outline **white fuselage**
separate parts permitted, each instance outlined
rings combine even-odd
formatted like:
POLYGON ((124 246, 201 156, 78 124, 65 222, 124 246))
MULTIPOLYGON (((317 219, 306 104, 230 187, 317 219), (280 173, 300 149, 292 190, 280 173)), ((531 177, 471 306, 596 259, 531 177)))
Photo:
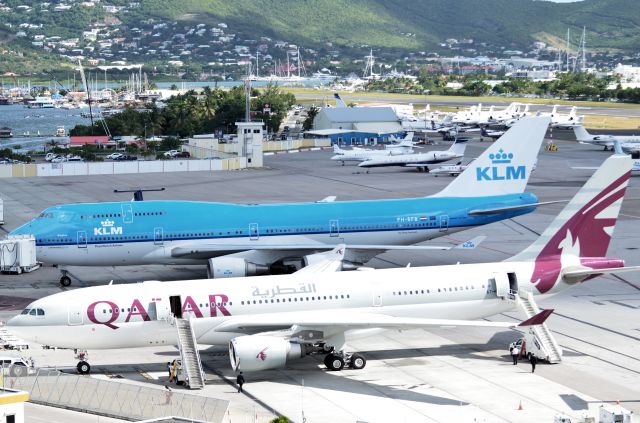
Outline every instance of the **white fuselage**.
MULTIPOLYGON (((533 262, 503 262, 493 263, 312 274, 267 276, 226 280, 213 283, 209 280, 162 282, 151 281, 137 284, 100 286, 59 293, 36 301, 26 308, 42 310, 42 315, 21 314, 8 321, 11 332, 24 339, 47 345, 68 348, 103 349, 140 347, 158 345, 175 345, 176 329, 171 324, 170 297, 179 296, 183 314, 191 314, 192 324, 199 344, 226 344, 230 339, 244 334, 215 330, 223 323, 239 318, 258 322, 275 314, 288 327, 315 313, 322 315, 349 312, 373 313, 396 317, 467 320, 480 319, 513 309, 516 303, 502 298, 512 291, 537 292, 529 281, 535 267, 533 262), (504 286, 506 278, 495 278, 500 273, 515 273, 514 281, 504 286)), ((345 329, 336 324, 323 329, 325 339, 345 329)))
POLYGON ((448 151, 434 151, 434 152, 411 154, 396 156, 390 156, 375 158, 362 162, 357 166, 367 168, 374 167, 397 166, 406 166, 441 163, 456 158, 460 158, 464 155, 448 151))

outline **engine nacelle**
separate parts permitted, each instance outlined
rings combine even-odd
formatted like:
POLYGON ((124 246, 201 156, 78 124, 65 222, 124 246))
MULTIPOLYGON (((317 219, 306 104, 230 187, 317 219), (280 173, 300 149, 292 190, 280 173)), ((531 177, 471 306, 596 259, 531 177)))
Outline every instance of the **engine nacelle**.
POLYGON ((269 274, 269 267, 267 266, 250 262, 242 258, 234 257, 219 257, 209 259, 207 263, 207 272, 209 278, 227 278, 264 275, 269 274))
POLYGON ((247 335, 238 337, 231 340, 229 344, 229 354, 232 367, 234 371, 255 371, 280 368, 285 366, 286 362, 291 360, 301 358, 306 354, 306 346, 302 344, 293 343, 281 337, 258 335, 247 335))

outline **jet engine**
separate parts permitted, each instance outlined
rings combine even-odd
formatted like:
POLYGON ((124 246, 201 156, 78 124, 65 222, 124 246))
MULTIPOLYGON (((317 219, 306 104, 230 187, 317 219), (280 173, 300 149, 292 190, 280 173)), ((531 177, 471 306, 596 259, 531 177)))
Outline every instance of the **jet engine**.
POLYGON ((287 361, 304 357, 306 354, 306 345, 293 343, 281 337, 258 335, 247 335, 238 337, 231 340, 229 344, 229 354, 232 367, 234 371, 255 371, 279 368, 284 367, 287 361))
POLYGON ((222 278, 227 278, 265 275, 269 274, 269 267, 265 265, 262 265, 250 262, 242 258, 234 257, 219 257, 209 259, 207 263, 207 271, 209 279, 222 278))

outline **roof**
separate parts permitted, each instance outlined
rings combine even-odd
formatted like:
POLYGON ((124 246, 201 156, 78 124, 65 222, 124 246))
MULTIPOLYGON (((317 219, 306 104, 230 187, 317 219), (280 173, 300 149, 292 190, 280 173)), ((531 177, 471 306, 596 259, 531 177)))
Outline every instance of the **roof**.
POLYGON ((306 131, 305 134, 323 136, 328 136, 342 134, 348 133, 352 133, 355 131, 353 130, 331 129, 324 129, 320 130, 316 130, 306 131))
POLYGON ((321 114, 325 114, 329 121, 334 122, 396 122, 399 120, 396 114, 392 108, 388 107, 338 107, 334 108, 325 108, 320 111, 321 114))
POLYGON ((114 141, 110 141, 109 136, 70 136, 70 144, 73 145, 99 144, 107 144, 114 143, 114 141))

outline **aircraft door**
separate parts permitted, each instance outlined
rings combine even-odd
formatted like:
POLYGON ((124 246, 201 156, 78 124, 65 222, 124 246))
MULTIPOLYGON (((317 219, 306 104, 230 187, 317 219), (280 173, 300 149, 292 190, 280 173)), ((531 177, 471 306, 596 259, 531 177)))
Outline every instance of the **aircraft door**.
POLYGON ((181 297, 179 296, 170 296, 169 298, 170 306, 170 310, 173 315, 177 318, 182 318, 182 304, 181 297))
POLYGON ((127 224, 132 223, 133 223, 133 216, 134 216, 131 204, 122 204, 122 211, 123 223, 127 224))
POLYGON ((447 215, 441 215, 440 218, 440 225, 439 229, 441 232, 445 232, 448 231, 449 225, 449 216, 447 215))
POLYGON ((338 237, 340 234, 339 225, 339 221, 337 220, 330 220, 330 237, 338 237))
POLYGON ((77 247, 80 248, 87 248, 87 235, 86 231, 78 231, 77 234, 77 247))
POLYGON ((509 292, 510 288, 509 277, 507 273, 501 273, 494 273, 494 277, 496 292, 496 296, 505 299, 509 297, 509 292))
POLYGON ((151 301, 148 305, 147 310, 148 315, 151 321, 159 320, 158 319, 158 315, 157 311, 156 302, 155 301, 151 301))
POLYGON ((81 308, 76 306, 72 306, 68 308, 68 325, 82 325, 83 323, 83 314, 81 308))
POLYGON ((154 228, 154 245, 163 245, 163 228, 161 227, 158 227, 154 228))
POLYGON ((382 297, 381 293, 377 290, 375 290, 373 294, 373 305, 374 307, 378 307, 382 306, 382 297))
POLYGON ((250 223, 249 228, 250 240, 258 240, 259 238, 259 227, 258 223, 250 223))

